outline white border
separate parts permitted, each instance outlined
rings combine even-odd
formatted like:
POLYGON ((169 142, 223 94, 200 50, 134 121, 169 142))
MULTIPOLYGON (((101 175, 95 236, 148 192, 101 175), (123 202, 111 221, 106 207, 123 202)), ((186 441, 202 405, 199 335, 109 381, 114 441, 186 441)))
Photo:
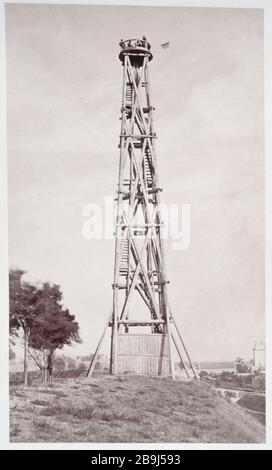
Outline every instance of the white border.
MULTIPOLYGON (((141 444, 105 443, 101 444, 89 443, 23 444, 9 443, 8 353, 8 297, 8 257, 7 200, 7 169, 6 134, 6 89, 5 34, 4 2, 0 0, 0 91, 1 95, 0 120, 0 247, 1 254, 0 273, 0 295, 1 303, 0 330, 5 333, 1 335, 0 348, 0 356, 1 360, 0 369, 0 449, 32 449, 86 449, 90 450, 117 449, 155 449, 168 450, 206 449, 229 450, 234 449, 238 450, 251 449, 257 450, 264 449, 272 449, 272 407, 271 400, 267 399, 266 444, 141 444)), ((272 47, 272 0, 197 0, 162 1, 158 0, 122 1, 107 0, 102 1, 44 0, 7 0, 5 3, 76 4, 105 5, 177 6, 198 7, 231 8, 255 8, 264 9, 265 47, 265 152, 266 178, 266 334, 267 356, 267 397, 272 397, 271 369, 272 365, 272 346, 271 342, 272 322, 271 312, 272 308, 272 188, 271 180, 272 170, 271 156, 272 152, 272 47)))
POLYGON ((250 8, 267 9, 271 7, 271 0, 199 0, 136 0, 138 1, 132 0, 97 0, 95 1, 85 0, 31 0, 27 1, 23 0, 8 0, 4 1, 0 1, 7 4, 11 3, 20 4, 57 4, 93 5, 130 6, 128 5, 137 6, 155 6, 192 7, 225 8, 250 8))
POLYGON ((6 73, 5 50, 5 30, 4 5, 0 2, 0 104, 1 102, 0 111, 0 261, 0 331, 2 332, 0 343, 0 414, 1 418, 0 425, 0 446, 7 442, 9 429, 9 415, 8 368, 9 342, 8 327, 8 314, 9 310, 8 305, 8 231, 7 202, 7 164, 6 141, 6 73))
POLYGON ((272 36, 272 8, 270 2, 270 8, 265 9, 264 22, 264 33, 265 87, 265 178, 265 207, 266 215, 265 219, 266 227, 265 262, 266 298, 266 364, 267 375, 266 396, 266 440, 270 450, 272 447, 272 405, 271 401, 272 393, 272 376, 271 376, 272 362, 272 273, 272 184, 271 180, 272 174, 272 162, 271 158, 272 154, 272 56, 271 52, 272 36))

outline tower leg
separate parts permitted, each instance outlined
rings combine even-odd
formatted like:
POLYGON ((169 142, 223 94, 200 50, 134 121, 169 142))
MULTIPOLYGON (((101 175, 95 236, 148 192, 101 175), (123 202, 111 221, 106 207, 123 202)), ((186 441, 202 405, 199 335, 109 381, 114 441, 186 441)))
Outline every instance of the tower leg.
POLYGON ((112 313, 111 313, 103 331, 100 338, 96 349, 92 359, 89 367, 86 373, 86 379, 89 375, 91 377, 95 367, 102 344, 110 321, 112 317, 112 313))
POLYGON ((177 351, 182 364, 185 370, 187 377, 190 378, 190 375, 186 365, 184 361, 179 348, 175 338, 172 332, 172 339, 177 351))
POLYGON ((168 307, 166 307, 166 324, 168 339, 169 346, 169 350, 170 358, 169 356, 170 364, 170 368, 172 379, 175 380, 174 362, 173 357, 172 349, 171 336, 171 328, 169 316, 168 307))
POLYGON ((195 378, 197 379, 199 378, 194 366, 192 362, 186 347, 181 335, 181 334, 174 318, 171 312, 170 312, 172 320, 174 324, 180 340, 186 355, 192 370, 195 378))

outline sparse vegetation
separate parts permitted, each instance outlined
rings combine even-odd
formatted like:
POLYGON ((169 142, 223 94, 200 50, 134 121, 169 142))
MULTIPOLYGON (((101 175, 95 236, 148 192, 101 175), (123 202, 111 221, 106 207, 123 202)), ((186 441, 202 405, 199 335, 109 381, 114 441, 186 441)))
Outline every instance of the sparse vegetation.
POLYGON ((166 379, 127 376, 123 377, 112 377, 98 372, 89 382, 82 377, 66 380, 58 378, 51 387, 42 387, 34 378, 31 386, 24 390, 21 385, 11 385, 11 432, 10 437, 12 442, 216 442, 264 442, 264 427, 255 417, 250 415, 238 405, 231 404, 218 395, 217 391, 209 385, 201 382, 176 382, 166 379))
POLYGON ((47 406, 48 404, 48 402, 44 400, 36 399, 37 400, 33 400, 31 403, 34 405, 43 406, 47 406))
MULTIPOLYGON (((223 371, 219 373, 212 372, 208 373, 205 371, 201 371, 199 375, 201 379, 207 383, 214 383, 217 387, 236 388, 245 388, 247 389, 265 391, 265 375, 262 371, 258 371, 247 373, 248 372, 237 374, 233 372, 223 371)), ((244 370, 248 370, 248 366, 244 366, 244 370)))

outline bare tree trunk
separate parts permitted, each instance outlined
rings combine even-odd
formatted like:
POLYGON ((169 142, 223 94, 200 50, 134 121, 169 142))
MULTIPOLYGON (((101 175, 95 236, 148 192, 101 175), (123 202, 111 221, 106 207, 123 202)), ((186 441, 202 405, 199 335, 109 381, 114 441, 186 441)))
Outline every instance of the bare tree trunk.
POLYGON ((27 329, 24 329, 24 370, 23 374, 24 378, 24 386, 27 386, 28 384, 28 359, 27 355, 28 349, 28 338, 27 329))
POLYGON ((47 366, 48 382, 51 383, 52 383, 53 375, 53 361, 54 349, 50 348, 47 358, 47 366))
POLYGON ((47 371, 44 367, 43 372, 43 380, 45 386, 47 383, 47 371))
POLYGON ((29 356, 33 359, 35 363, 38 367, 40 371, 41 375, 41 380, 43 384, 46 384, 47 376, 46 372, 47 370, 47 362, 44 349, 42 352, 42 356, 40 356, 40 358, 36 355, 34 351, 32 353, 31 348, 27 350, 29 351, 28 352, 29 356))

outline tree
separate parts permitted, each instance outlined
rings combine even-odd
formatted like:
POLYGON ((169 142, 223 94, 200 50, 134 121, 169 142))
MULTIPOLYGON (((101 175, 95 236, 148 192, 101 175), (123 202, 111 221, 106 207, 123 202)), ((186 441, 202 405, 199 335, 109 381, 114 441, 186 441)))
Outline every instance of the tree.
POLYGON ((92 360, 93 354, 90 354, 86 356, 80 356, 79 359, 84 362, 85 361, 90 362, 92 360))
POLYGON ((66 364, 65 359, 61 356, 57 356, 54 361, 54 365, 55 369, 59 371, 64 370, 65 370, 66 364))
POLYGON ((72 357, 69 356, 67 357, 66 358, 67 369, 70 370, 76 369, 76 364, 77 366, 76 360, 72 357))
POLYGON ((87 370, 88 366, 85 362, 81 361, 83 362, 80 362, 77 368, 77 370, 81 372, 85 372, 87 370))
POLYGON ((102 365, 100 361, 98 359, 95 365, 95 369, 100 370, 102 369, 102 365))
POLYGON ((21 278, 25 272, 21 270, 17 269, 18 270, 9 270, 9 305, 10 309, 9 314, 9 328, 10 342, 14 344, 14 337, 18 335, 18 331, 21 325, 20 325, 18 317, 19 313, 18 308, 20 304, 21 296, 21 278))
POLYGON ((24 348, 24 385, 26 386, 28 381, 27 372, 28 367, 27 354, 30 331, 36 316, 39 294, 39 290, 28 282, 22 281, 22 277, 25 273, 25 271, 19 269, 15 269, 9 271, 9 282, 10 304, 10 325, 9 323, 10 335, 13 337, 17 335, 19 330, 22 330, 23 334, 24 348))
POLYGON ((207 371, 203 370, 201 370, 199 374, 200 378, 203 378, 208 376, 209 375, 207 371))
POLYGON ((29 337, 29 353, 41 370, 45 370, 44 380, 52 381, 54 360, 54 354, 57 349, 61 349, 66 345, 70 345, 73 341, 80 342, 79 331, 79 325, 75 320, 75 316, 70 314, 68 309, 63 308, 62 303, 62 294, 58 285, 54 284, 44 283, 40 290, 39 301, 39 313, 36 317, 31 329, 29 337))
POLYGON ((249 373, 251 372, 251 368, 242 358, 238 357, 236 360, 236 373, 249 373))
POLYGON ((9 360, 11 360, 15 359, 16 355, 12 348, 11 347, 10 345, 9 347, 9 360))

